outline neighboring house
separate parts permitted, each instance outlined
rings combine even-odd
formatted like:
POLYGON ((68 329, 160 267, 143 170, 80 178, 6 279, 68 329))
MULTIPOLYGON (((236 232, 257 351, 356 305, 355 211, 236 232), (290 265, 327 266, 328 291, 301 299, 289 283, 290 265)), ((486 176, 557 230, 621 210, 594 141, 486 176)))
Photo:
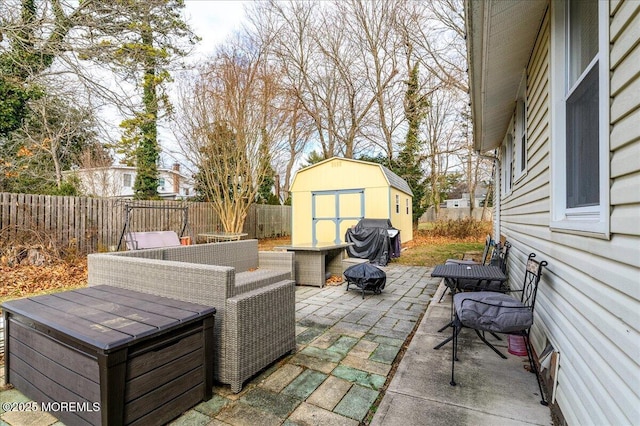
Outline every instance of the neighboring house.
MULTIPOLYGON (((462 194, 462 198, 454 199, 448 199, 444 201, 443 206, 445 208, 471 208, 471 203, 470 196, 467 192, 466 194, 462 194)), ((480 197, 475 197, 474 207, 477 208, 482 207, 485 200, 484 196, 480 197)))
MULTIPOLYGON (((107 167, 101 167, 86 169, 81 169, 63 172, 64 176, 74 175, 79 178, 83 193, 93 196, 101 197, 132 198, 134 194, 133 186, 136 178, 136 167, 114 165, 107 167)), ((193 179, 180 173, 180 165, 176 163, 171 169, 158 169, 158 194, 161 198, 170 200, 183 199, 195 195, 193 179)))
POLYGON ((302 169, 295 174, 290 189, 292 200, 292 245, 322 242, 344 242, 345 234, 348 228, 356 224, 361 218, 376 219, 389 219, 394 227, 399 230, 402 243, 413 239, 412 212, 412 202, 413 194, 407 182, 387 168, 376 163, 344 158, 333 157, 302 169))
POLYGON ((555 401, 567 424, 639 424, 640 415, 640 1, 567 1, 559 0, 487 1, 465 0, 470 82, 475 148, 482 153, 497 152, 495 235, 513 243, 509 265, 512 286, 522 279, 525 258, 530 251, 549 263, 539 288, 532 342, 537 355, 550 343, 559 354, 559 367, 555 380, 555 401))

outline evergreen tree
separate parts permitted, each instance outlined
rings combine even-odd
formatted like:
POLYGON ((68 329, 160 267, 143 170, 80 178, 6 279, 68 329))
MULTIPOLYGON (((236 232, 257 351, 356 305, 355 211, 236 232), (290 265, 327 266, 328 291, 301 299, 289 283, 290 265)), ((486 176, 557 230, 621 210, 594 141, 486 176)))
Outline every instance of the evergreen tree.
POLYGON ((119 0, 111 2, 94 2, 91 6, 91 14, 99 25, 87 29, 93 42, 83 52, 83 57, 92 58, 109 66, 127 80, 133 80, 137 87, 141 89, 141 106, 133 112, 133 117, 123 121, 121 126, 124 130, 123 136, 115 151, 124 155, 126 164, 136 164, 137 172, 134 184, 135 197, 139 199, 157 198, 158 172, 157 167, 160 151, 158 140, 157 124, 162 111, 171 114, 172 108, 165 90, 166 84, 172 80, 168 68, 179 58, 186 56, 188 50, 182 45, 186 42, 192 43, 198 39, 183 20, 181 14, 184 4, 184 0, 154 0, 148 1, 126 0, 119 0))
POLYGON ((399 153, 391 168, 394 172, 407 181, 413 193, 413 222, 416 227, 418 220, 426 210, 425 199, 425 179, 422 167, 422 158, 421 153, 424 142, 420 140, 419 133, 420 125, 426 114, 429 103, 426 97, 420 91, 418 62, 416 62, 410 70, 405 97, 405 114, 408 124, 407 135, 399 153))

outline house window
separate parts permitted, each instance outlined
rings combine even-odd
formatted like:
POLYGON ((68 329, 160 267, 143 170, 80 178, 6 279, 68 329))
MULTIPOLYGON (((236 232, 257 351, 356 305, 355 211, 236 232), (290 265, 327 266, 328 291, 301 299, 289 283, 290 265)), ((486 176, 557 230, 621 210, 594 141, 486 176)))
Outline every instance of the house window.
POLYGON ((400 200, 399 195, 395 195, 395 201, 396 209, 396 213, 399 213, 400 209, 400 200))
POLYGON ((512 132, 510 129, 509 132, 506 136, 505 140, 502 146, 501 162, 502 166, 501 168, 502 174, 502 193, 505 195, 510 195, 513 182, 513 137, 512 132))
POLYGON ((406 202, 406 214, 408 215, 410 211, 409 208, 409 200, 407 197, 406 202))
POLYGON ((527 142, 526 115, 525 90, 523 88, 516 104, 515 115, 515 130, 514 153, 514 170, 515 174, 514 178, 517 180, 526 174, 527 166, 527 142))
POLYGON ((551 140, 552 229, 592 233, 608 238, 609 234, 609 124, 608 3, 601 3, 596 0, 569 0, 561 2, 553 2, 552 53, 552 101, 551 140))
POLYGON ((128 173, 124 173, 126 174, 123 174, 123 186, 126 188, 130 188, 132 185, 132 174, 128 173))
POLYGON ((165 186, 165 179, 163 178, 159 178, 158 181, 158 186, 160 190, 164 190, 165 186))

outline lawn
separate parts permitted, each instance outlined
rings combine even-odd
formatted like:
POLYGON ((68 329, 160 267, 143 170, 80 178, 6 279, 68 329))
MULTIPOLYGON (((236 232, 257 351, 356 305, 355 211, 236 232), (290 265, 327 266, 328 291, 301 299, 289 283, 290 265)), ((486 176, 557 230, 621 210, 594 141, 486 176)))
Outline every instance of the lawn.
POLYGON ((459 238, 432 236, 421 230, 414 232, 414 239, 407 243, 403 244, 403 248, 400 258, 394 260, 394 262, 404 265, 429 266, 429 267, 444 263, 448 258, 460 259, 464 257, 478 259, 481 255, 484 245, 484 237, 480 238, 476 237, 459 238))
MULTIPOLYGON (((465 238, 437 237, 431 236, 425 231, 419 230, 414 233, 414 239, 407 243, 403 244, 400 258, 394 260, 391 262, 403 265, 426 266, 432 266, 443 263, 446 259, 453 258, 461 258, 465 255, 477 258, 481 255, 484 245, 484 237, 480 238, 465 238)), ((259 241, 259 249, 269 251, 278 246, 291 245, 290 237, 282 237, 280 238, 264 239, 259 241)))

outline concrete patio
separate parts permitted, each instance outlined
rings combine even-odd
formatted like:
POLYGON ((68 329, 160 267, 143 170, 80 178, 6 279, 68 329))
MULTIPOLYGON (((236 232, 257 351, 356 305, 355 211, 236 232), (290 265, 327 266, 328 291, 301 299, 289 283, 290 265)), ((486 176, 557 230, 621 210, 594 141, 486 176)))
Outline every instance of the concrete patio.
MULTIPOLYGON (((385 268, 388 284, 381 295, 366 294, 364 301, 357 290, 345 291, 346 284, 321 288, 298 286, 296 293, 297 350, 247 383, 240 394, 232 394, 228 386, 216 387, 213 398, 196 406, 174 421, 171 425, 348 425, 369 424, 375 425, 492 424, 552 425, 550 410, 540 404, 535 377, 523 369, 527 359, 509 355, 507 360, 502 360, 470 333, 460 334, 460 361, 456 366, 457 387, 449 386, 451 345, 436 351, 432 347, 451 333, 437 333, 437 329, 449 320, 449 299, 445 297, 441 303, 431 302, 441 280, 430 276, 430 268, 391 265, 385 268), (394 361, 414 329, 414 335, 392 379, 394 361)), ((0 405, 0 425, 60 425, 52 414, 39 412, 7 412, 0 405)), ((15 389, 0 392, 0 403, 28 401, 15 389)))

